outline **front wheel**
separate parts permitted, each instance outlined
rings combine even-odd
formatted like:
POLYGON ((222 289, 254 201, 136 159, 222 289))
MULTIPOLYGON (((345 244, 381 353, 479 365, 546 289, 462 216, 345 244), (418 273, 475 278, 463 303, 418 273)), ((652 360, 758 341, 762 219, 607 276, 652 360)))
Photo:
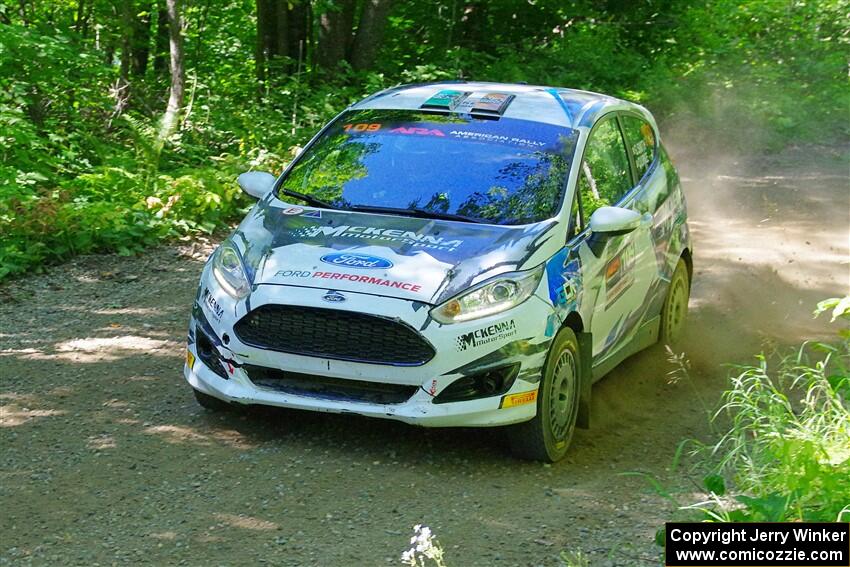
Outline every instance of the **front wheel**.
POLYGON ((564 328, 558 334, 552 344, 547 358, 538 392, 537 413, 533 420, 507 427, 508 438, 511 448, 515 455, 521 458, 549 462, 560 461, 566 454, 574 433, 579 404, 581 364, 578 343, 574 332, 568 328, 564 328))

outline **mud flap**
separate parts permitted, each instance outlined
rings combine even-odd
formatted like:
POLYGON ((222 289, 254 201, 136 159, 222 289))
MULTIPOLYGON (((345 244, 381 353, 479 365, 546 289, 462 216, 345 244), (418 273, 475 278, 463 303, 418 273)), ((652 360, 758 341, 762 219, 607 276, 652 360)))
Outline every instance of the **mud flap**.
POLYGON ((588 429, 590 426, 591 394, 593 381, 592 374, 592 333, 580 332, 576 334, 580 354, 581 370, 580 368, 579 403, 576 424, 579 428, 588 429))

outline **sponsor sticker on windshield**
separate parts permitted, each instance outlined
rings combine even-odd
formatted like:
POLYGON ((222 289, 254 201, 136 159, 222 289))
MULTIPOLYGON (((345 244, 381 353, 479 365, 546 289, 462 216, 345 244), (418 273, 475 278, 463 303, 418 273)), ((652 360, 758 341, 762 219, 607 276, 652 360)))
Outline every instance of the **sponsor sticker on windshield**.
POLYGON ((409 122, 392 121, 388 122, 379 122, 345 123, 339 128, 350 136, 395 136, 435 138, 496 144, 552 152, 557 152, 564 146, 563 137, 570 135, 571 131, 555 125, 517 119, 496 121, 486 120, 470 120, 454 117, 450 118, 434 117, 433 120, 425 120, 409 122))

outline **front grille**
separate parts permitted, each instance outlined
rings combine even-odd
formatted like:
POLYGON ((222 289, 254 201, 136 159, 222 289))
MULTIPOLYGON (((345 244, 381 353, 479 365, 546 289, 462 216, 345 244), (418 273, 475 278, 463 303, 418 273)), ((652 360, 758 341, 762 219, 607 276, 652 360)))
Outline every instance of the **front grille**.
POLYGON ((342 379, 289 372, 259 366, 245 365, 243 368, 254 385, 276 391, 322 399, 343 400, 381 404, 398 404, 407 401, 417 390, 417 386, 391 384, 342 379))
POLYGON ((251 311, 234 326, 234 332, 243 343, 259 348, 301 355, 351 361, 402 366, 416 366, 428 362, 435 354, 433 347, 417 332, 403 323, 387 318, 347 311, 299 306, 268 304, 251 311))

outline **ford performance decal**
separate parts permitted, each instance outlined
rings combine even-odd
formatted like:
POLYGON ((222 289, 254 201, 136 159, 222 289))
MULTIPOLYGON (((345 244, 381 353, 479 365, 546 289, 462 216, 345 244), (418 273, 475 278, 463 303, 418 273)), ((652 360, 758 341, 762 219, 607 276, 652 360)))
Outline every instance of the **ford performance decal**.
POLYGON ((380 257, 363 254, 353 253, 334 253, 325 255, 320 258, 321 262, 332 265, 350 268, 367 269, 388 269, 393 267, 393 263, 389 260, 380 257))

